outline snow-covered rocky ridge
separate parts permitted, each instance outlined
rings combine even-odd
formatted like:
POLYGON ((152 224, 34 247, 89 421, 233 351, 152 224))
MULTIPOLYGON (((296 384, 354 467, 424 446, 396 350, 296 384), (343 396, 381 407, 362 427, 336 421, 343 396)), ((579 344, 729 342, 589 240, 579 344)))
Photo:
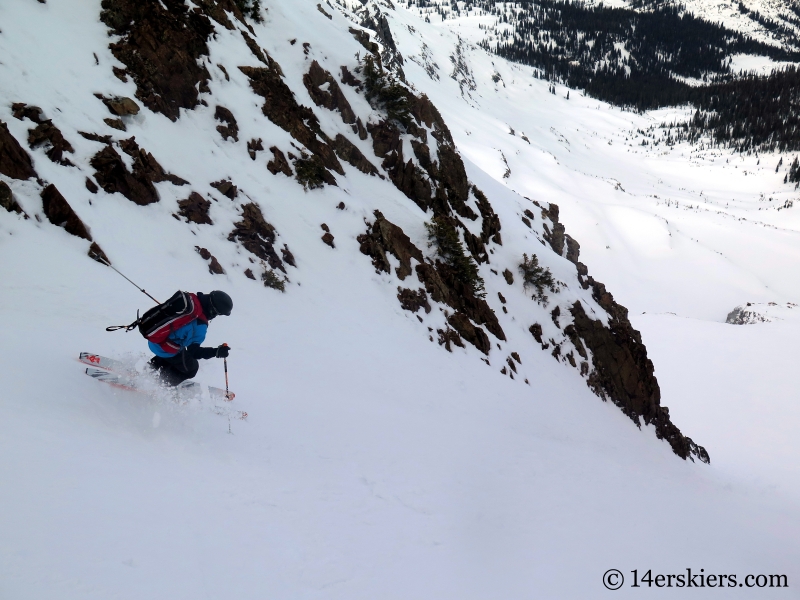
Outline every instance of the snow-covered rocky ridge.
MULTIPOLYGON (((112 3, 101 23, 99 2, 73 7, 54 1, 3 8, 3 120, 18 146, 4 137, 5 210, 0 213, 4 247, 16 257, 2 266, 9 293, 3 304, 16 357, 5 366, 8 446, 28 455, 6 469, 17 485, 5 503, 50 524, 35 535, 74 541, 76 552, 32 550, 29 527, 8 520, 5 578, 17 596, 180 597, 199 593, 255 597, 267 589, 282 597, 486 597, 491 591, 509 597, 564 589, 548 572, 577 551, 583 569, 566 598, 599 588, 601 548, 615 535, 607 523, 634 515, 615 551, 626 561, 637 555, 622 547, 651 538, 636 529, 657 503, 665 545, 654 555, 667 559, 687 533, 668 527, 692 511, 696 557, 714 553, 738 568, 792 564, 786 541, 797 518, 777 500, 723 499, 726 479, 689 471, 671 453, 703 457, 705 453, 672 429, 645 353, 623 310, 589 279, 559 221, 556 175, 570 138, 510 95, 525 94, 546 112, 567 113, 526 70, 496 60, 404 12, 381 5, 337 7, 306 2, 266 5, 265 24, 246 23, 226 3, 112 3), (251 422, 234 425, 234 437, 214 417, 162 401, 97 389, 68 358, 83 348, 113 354, 141 352, 143 340, 102 333, 103 326, 128 320, 143 301, 110 270, 86 257, 94 242, 114 264, 160 297, 180 289, 227 288, 237 301, 234 317, 211 328, 232 344, 233 384, 251 422), (406 134, 366 101, 358 67, 375 51, 387 65, 399 64, 414 91, 406 134), (475 298, 436 258, 423 225, 435 214, 449 215, 485 279, 486 299, 475 298), (719 533, 768 507, 789 527, 777 535, 747 528, 748 547, 765 557, 755 566, 740 544, 720 543, 719 533), (517 267, 523 253, 535 254, 562 285, 543 305, 522 288, 517 267), (612 404, 598 402, 586 382, 647 424, 642 435, 612 404), (460 52, 473 88, 467 95, 448 58, 460 52), (264 274, 285 281, 285 295, 259 282, 264 274), (222 541, 225 557, 217 557, 217 542, 196 546, 196 535, 222 541), (47 334, 48 348, 29 333, 32 320, 47 334), (587 493, 599 498, 601 511, 584 512, 587 493), (547 524, 552 519, 577 519, 575 527, 547 524), (204 567, 219 559, 223 573, 210 574, 204 567), (32 376, 44 363, 52 381, 32 376), (211 525, 221 501, 227 516, 211 525), (619 510, 622 499, 640 508, 619 510)), ((608 192, 636 193, 620 173, 608 192)), ((570 167, 580 187, 597 176, 579 172, 577 156, 570 167)), ((207 364, 200 378, 219 384, 218 365, 207 364)), ((583 100, 581 121, 603 106, 583 100)), ((566 194, 561 213, 574 213, 573 196, 566 194)), ((574 236, 592 248, 598 238, 574 236)))

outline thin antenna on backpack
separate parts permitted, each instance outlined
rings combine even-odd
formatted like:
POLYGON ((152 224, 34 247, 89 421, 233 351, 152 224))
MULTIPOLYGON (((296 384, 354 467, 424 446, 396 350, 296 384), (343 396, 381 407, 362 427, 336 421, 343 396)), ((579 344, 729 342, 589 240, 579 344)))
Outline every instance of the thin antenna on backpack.
POLYGON ((113 266, 106 260, 102 257, 97 254, 92 254, 91 257, 111 268, 120 275, 137 288, 141 292, 146 295, 157 304, 161 304, 160 302, 148 293, 145 289, 140 287, 117 269, 113 266))

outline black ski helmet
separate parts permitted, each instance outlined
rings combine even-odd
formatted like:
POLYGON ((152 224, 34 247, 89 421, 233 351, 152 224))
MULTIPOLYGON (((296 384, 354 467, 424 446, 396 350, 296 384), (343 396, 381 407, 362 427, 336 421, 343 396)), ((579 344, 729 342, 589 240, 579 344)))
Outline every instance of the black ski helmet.
POLYGON ((215 314, 219 315, 230 316, 233 307, 233 303, 231 297, 223 291, 216 290, 209 293, 209 298, 211 306, 215 314))

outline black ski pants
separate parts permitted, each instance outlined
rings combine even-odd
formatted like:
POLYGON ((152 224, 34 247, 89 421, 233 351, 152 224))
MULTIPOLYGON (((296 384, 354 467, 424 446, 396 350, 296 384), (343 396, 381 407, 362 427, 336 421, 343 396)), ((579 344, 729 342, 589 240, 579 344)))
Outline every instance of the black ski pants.
POLYGON ((187 351, 187 349, 184 349, 174 356, 167 358, 156 356, 151 359, 149 363, 156 373, 158 378, 166 385, 171 386, 176 386, 186 380, 191 379, 197 374, 199 367, 198 360, 187 351))

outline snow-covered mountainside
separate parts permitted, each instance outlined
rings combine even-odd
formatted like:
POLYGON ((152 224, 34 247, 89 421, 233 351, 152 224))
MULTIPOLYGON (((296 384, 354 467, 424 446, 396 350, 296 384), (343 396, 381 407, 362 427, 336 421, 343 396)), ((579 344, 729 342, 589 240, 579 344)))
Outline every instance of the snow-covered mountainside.
MULTIPOLYGON (((425 20, 414 7, 377 1, 253 3, 224 0, 23 1, 0 6, 0 270, 6 358, 2 365, 2 493, 0 591, 12 598, 173 598, 206 597, 457 598, 590 597, 601 592, 605 570, 655 569, 799 575, 800 493, 792 427, 800 422, 787 363, 800 284, 785 277, 800 263, 794 186, 783 183, 793 164, 772 154, 738 155, 670 139, 661 124, 690 116, 686 109, 630 114, 539 79, 537 71, 488 54, 453 21, 425 20), (84 376, 76 354, 87 349, 143 367, 146 345, 138 333, 105 333, 105 326, 130 322, 148 301, 104 263, 109 263, 163 301, 176 290, 227 290, 234 299, 233 315, 210 324, 209 344, 229 343, 233 407, 250 415, 240 422, 208 398, 176 403, 171 395, 119 391, 84 376), (777 349, 773 359, 753 369, 738 335, 777 349)), ((222 365, 208 360, 197 379, 221 386, 222 365)))

